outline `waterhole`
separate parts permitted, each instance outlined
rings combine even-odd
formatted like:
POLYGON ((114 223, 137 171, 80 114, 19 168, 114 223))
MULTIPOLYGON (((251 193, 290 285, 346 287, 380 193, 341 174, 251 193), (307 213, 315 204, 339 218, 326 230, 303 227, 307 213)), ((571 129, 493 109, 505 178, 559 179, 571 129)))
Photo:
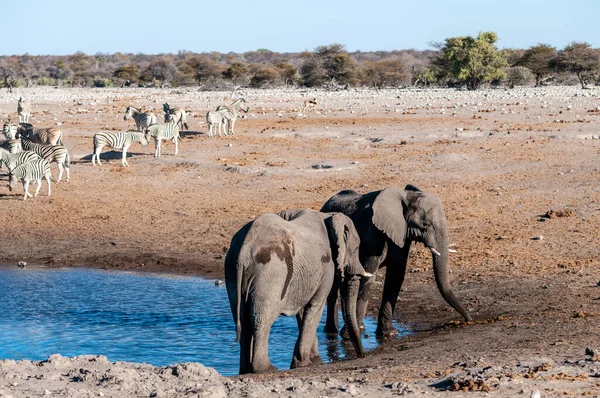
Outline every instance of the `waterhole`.
MULTIPOLYGON (((163 366, 184 362, 198 362, 215 369, 225 375, 237 375, 239 364, 239 344, 235 342, 235 329, 224 284, 216 287, 214 281, 198 278, 72 268, 47 270, 0 267, 0 359, 13 359, 42 360, 55 353, 67 356, 88 355, 104 355, 111 361, 128 361, 163 366)), ((296 318, 281 316, 272 328, 269 343, 269 353, 272 363, 280 369, 289 368, 297 333, 296 318)), ((352 347, 339 339, 328 340, 323 331, 324 317, 318 333, 320 354, 326 363, 352 356, 352 347)), ((378 346, 374 335, 376 321, 368 317, 365 322, 367 337, 363 336, 363 344, 367 351, 378 346)), ((407 333, 406 329, 396 326, 400 333, 407 333)))

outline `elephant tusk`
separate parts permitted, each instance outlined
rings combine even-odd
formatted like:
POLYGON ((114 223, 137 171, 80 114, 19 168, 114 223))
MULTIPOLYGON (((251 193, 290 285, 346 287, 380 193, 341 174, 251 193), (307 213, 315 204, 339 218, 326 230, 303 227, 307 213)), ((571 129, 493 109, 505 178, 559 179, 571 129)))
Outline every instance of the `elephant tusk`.
POLYGON ((439 256, 441 256, 441 253, 434 248, 430 248, 430 250, 432 253, 433 254, 439 256))
POLYGON ((453 249, 449 249, 449 253, 457 253, 457 251, 453 249))

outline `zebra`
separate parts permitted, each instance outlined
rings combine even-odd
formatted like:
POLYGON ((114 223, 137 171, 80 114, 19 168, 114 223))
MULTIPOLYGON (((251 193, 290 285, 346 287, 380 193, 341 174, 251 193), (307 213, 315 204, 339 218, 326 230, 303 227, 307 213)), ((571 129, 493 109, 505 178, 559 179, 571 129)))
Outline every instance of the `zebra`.
POLYGON ((216 112, 220 114, 222 118, 223 128, 224 135, 233 134, 232 128, 236 117, 234 111, 229 107, 225 108, 217 111, 216 112))
POLYGON ((18 134, 29 138, 32 142, 41 144, 46 145, 63 145, 62 139, 63 135, 62 131, 59 129, 54 127, 44 128, 34 128, 33 124, 25 123, 19 123, 18 134))
POLYGON ((142 112, 138 109, 132 106, 128 106, 124 116, 124 120, 128 120, 129 118, 133 118, 136 124, 137 131, 142 131, 152 125, 156 124, 156 115, 153 113, 148 113, 142 112))
POLYGON ((154 138, 155 146, 155 152, 154 157, 160 157, 161 153, 161 140, 167 140, 172 139, 175 145, 175 155, 179 154, 178 153, 178 141, 181 139, 179 134, 180 130, 177 122, 173 121, 166 124, 157 124, 149 126, 146 130, 146 134, 154 138))
POLYGON ((31 112, 30 105, 27 103, 20 97, 18 101, 17 107, 17 111, 19 118, 19 122, 24 122, 28 123, 31 115, 31 112))
POLYGON ((122 166, 128 166, 126 158, 128 149, 132 143, 137 142, 144 146, 148 145, 148 138, 146 134, 141 132, 101 132, 94 135, 93 140, 94 151, 92 155, 92 165, 95 165, 95 161, 97 158, 98 164, 101 164, 100 158, 100 154, 104 146, 108 146, 111 148, 122 148, 122 166))
POLYGON ((15 139, 11 140, 7 140, 0 142, 0 147, 6 150, 11 153, 17 153, 22 151, 23 150, 20 139, 15 139))
MULTIPOLYGON (((234 130, 235 122, 237 118, 240 110, 247 113, 249 109, 247 105, 245 109, 242 106, 243 103, 247 103, 243 97, 241 97, 236 100, 230 105, 225 105, 223 104, 218 106, 217 109, 218 112, 224 112, 228 111, 231 115, 227 120, 229 127, 229 132, 232 136, 234 134, 234 130)), ((225 116, 224 114, 221 115, 225 116)))
POLYGON ((50 146, 32 142, 31 140, 25 137, 21 137, 21 140, 23 149, 33 151, 50 163, 55 162, 57 163, 59 171, 57 182, 60 182, 63 174, 63 169, 66 169, 66 182, 69 182, 70 178, 70 157, 67 148, 61 145, 50 146))
POLYGON ((4 150, 0 150, 0 169, 4 163, 10 172, 16 167, 24 163, 41 158, 38 154, 32 151, 25 151, 17 153, 10 153, 4 150))
POLYGON ((171 108, 168 103, 163 103, 163 110, 165 113, 164 121, 167 123, 172 122, 170 121, 175 120, 179 123, 181 130, 189 130, 186 120, 187 115, 185 110, 181 108, 171 108))
POLYGON ((217 111, 209 111, 206 115, 207 124, 209 129, 207 133, 209 137, 213 137, 214 136, 213 132, 213 128, 216 126, 217 127, 219 136, 221 137, 221 130, 224 124, 223 115, 217 111))
POLYGON ((48 185, 48 196, 51 196, 51 180, 50 165, 48 161, 40 158, 20 165, 14 168, 9 175, 9 189, 11 193, 18 179, 23 182, 23 186, 25 193, 23 200, 25 200, 29 197, 37 196, 41 187, 41 180, 45 178, 48 185), (34 195, 31 195, 28 191, 29 184, 31 181, 35 181, 37 185, 34 195))
POLYGON ((7 122, 8 123, 4 123, 3 128, 3 133, 7 140, 13 140, 17 138, 18 132, 18 128, 19 126, 15 124, 7 122))

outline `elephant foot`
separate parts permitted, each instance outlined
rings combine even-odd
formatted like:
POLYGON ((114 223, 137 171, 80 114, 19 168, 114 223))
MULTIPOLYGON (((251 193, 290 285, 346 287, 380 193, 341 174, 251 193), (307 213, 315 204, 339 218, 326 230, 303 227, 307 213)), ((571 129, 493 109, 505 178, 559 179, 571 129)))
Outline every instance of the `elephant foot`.
POLYGON ((337 337, 338 331, 338 327, 335 325, 331 325, 327 323, 326 324, 323 330, 327 335, 328 338, 333 338, 337 337))
POLYGON ((269 362, 266 364, 262 365, 253 365, 252 368, 252 373, 265 373, 276 372, 279 370, 269 362))
POLYGON ((323 361, 319 355, 312 357, 310 359, 311 364, 314 365, 322 365, 323 363, 323 361))
POLYGON ((321 364, 323 363, 320 357, 319 356, 311 358, 307 360, 301 360, 299 359, 294 355, 292 362, 290 366, 290 369, 292 369, 310 366, 316 364, 311 361, 316 360, 317 357, 321 364))
POLYGON ((376 330, 376 336, 379 337, 393 337, 397 336, 398 332, 396 328, 392 325, 390 324, 388 325, 382 325, 384 326, 378 325, 378 326, 376 330))

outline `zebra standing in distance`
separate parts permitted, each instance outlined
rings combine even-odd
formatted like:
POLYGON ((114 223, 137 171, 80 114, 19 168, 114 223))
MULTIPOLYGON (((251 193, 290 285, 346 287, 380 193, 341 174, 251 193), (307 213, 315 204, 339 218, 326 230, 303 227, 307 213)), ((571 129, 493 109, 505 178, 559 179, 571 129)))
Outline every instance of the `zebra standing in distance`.
POLYGON ((208 131, 207 133, 208 137, 214 137, 213 130, 216 127, 218 131, 219 137, 221 137, 221 131, 224 122, 222 114, 217 111, 210 111, 206 114, 206 118, 208 126, 208 131))
POLYGON ((93 140, 93 144, 92 165, 96 166, 95 159, 101 166, 100 155, 103 147, 106 146, 117 149, 122 148, 122 166, 129 166, 126 159, 128 150, 132 143, 137 142, 144 146, 148 145, 148 139, 146 134, 141 132, 101 132, 94 135, 93 140))
POLYGON ((228 135, 229 133, 233 136, 232 128, 235 118, 234 111, 228 105, 226 108, 219 110, 215 111, 220 114, 222 119, 223 129, 224 135, 228 135))
POLYGON ((17 107, 17 111, 19 118, 19 123, 24 122, 28 123, 31 115, 31 109, 30 104, 27 103, 20 97, 18 101, 17 107))
POLYGON ((53 127, 45 128, 35 128, 32 124, 26 123, 20 123, 18 129, 18 134, 22 136, 29 138, 32 142, 41 144, 46 145, 63 145, 62 140, 63 135, 61 130, 57 128, 53 127))
POLYGON ((155 152, 154 157, 160 157, 161 153, 161 140, 172 140, 175 145, 175 155, 179 154, 178 153, 178 141, 181 139, 179 134, 180 132, 179 127, 177 122, 173 121, 166 124, 156 124, 152 125, 147 128, 146 133, 150 136, 154 138, 155 146, 155 152))
POLYGON ((165 114, 164 119, 164 123, 168 123, 174 120, 178 122, 180 126, 180 130, 189 130, 186 119, 187 114, 185 110, 181 108, 171 108, 168 103, 163 103, 163 110, 165 114))
POLYGON ((50 166, 49 162, 44 159, 38 159, 19 165, 12 170, 9 175, 9 192, 13 190, 17 180, 21 180, 23 182, 23 186, 25 193, 23 200, 25 200, 29 197, 37 196, 41 187, 41 180, 45 178, 48 185, 48 196, 51 196, 51 179, 50 166), (37 185, 34 195, 31 195, 28 191, 29 184, 31 181, 35 181, 37 185))
POLYGON ((156 116, 154 113, 146 112, 142 112, 138 109, 134 107, 128 105, 124 116, 124 120, 129 120, 127 119, 133 118, 136 124, 137 131, 142 131, 146 129, 150 126, 156 124, 156 116))
POLYGON ((70 157, 67 148, 61 145, 54 145, 52 146, 35 143, 23 136, 21 138, 22 145, 25 150, 33 151, 50 163, 55 162, 57 163, 59 171, 57 182, 60 182, 63 174, 63 169, 66 170, 66 182, 69 182, 70 178, 70 157))
POLYGON ((20 165, 40 158, 38 154, 32 151, 24 151, 17 153, 11 153, 5 150, 0 150, 0 170, 3 164, 5 164, 10 172, 16 167, 20 165))
POLYGON ((241 97, 236 100, 230 105, 221 104, 217 107, 217 111, 222 111, 227 110, 232 113, 231 120, 228 120, 229 128, 229 133, 234 136, 234 130, 235 122, 239 114, 240 110, 247 113, 250 108, 246 105, 246 108, 243 108, 242 104, 246 104, 246 100, 242 97, 241 97))

